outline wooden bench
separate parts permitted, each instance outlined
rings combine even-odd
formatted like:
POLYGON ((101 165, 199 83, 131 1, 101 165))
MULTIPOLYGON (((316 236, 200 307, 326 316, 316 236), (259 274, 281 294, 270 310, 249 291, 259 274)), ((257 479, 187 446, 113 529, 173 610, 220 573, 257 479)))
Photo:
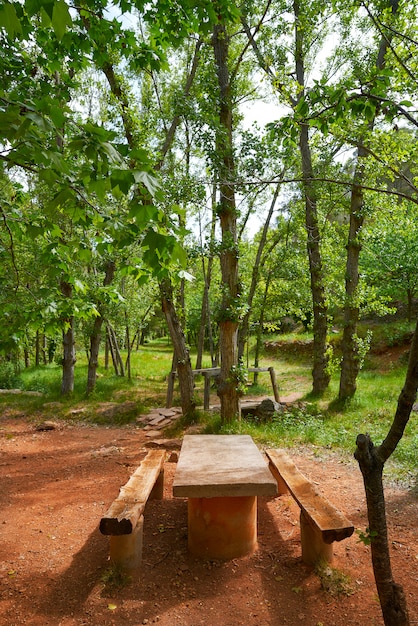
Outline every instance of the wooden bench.
POLYGON ((279 494, 290 493, 300 507, 300 526, 302 550, 302 559, 305 563, 314 564, 322 560, 330 563, 333 558, 333 550, 332 545, 334 541, 340 541, 351 536, 354 530, 354 526, 348 519, 317 491, 310 481, 300 472, 290 458, 284 451, 271 449, 266 451, 271 471, 278 483, 279 494))
POLYGON ((143 513, 148 499, 163 499, 164 471, 163 466, 166 454, 164 450, 150 450, 140 465, 132 475, 126 484, 120 489, 119 494, 100 521, 100 533, 110 536, 110 558, 113 564, 125 569, 135 569, 140 566, 142 557, 143 513))

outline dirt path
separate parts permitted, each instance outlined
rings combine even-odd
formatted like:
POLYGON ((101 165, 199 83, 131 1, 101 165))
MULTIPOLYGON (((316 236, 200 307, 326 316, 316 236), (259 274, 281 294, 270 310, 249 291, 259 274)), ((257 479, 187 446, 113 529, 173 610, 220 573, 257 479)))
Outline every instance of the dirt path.
MULTIPOLYGON (((172 498, 171 488, 175 461, 165 463, 166 484, 164 501, 149 502, 145 515, 143 565, 139 576, 118 589, 104 579, 109 571, 107 538, 97 531, 100 517, 145 454, 146 432, 136 427, 115 428, 63 425, 57 430, 37 432, 29 421, 3 416, 0 420, 1 511, 0 516, 0 626, 75 626, 135 626, 158 623, 162 626, 237 626, 241 624, 258 626, 295 625, 312 626, 379 626, 383 624, 372 575, 369 548, 359 542, 357 534, 336 546, 334 567, 349 577, 350 595, 335 596, 324 591, 317 575, 300 561, 299 510, 291 498, 259 499, 259 548, 253 555, 225 563, 198 561, 187 552, 187 512, 185 500, 172 498)), ((320 490, 363 531, 367 525, 364 494, 360 474, 353 460, 328 451, 320 452, 292 450, 292 456, 303 472, 314 480, 320 490)), ((412 623, 418 623, 418 506, 416 493, 395 489, 387 489, 387 502, 395 579, 403 585, 407 596, 412 623)))

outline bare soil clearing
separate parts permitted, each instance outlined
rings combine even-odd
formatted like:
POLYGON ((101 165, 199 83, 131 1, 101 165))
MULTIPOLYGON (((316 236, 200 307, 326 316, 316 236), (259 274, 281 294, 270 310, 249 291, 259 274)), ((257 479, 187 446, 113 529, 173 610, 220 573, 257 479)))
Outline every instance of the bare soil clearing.
MULTIPOLYGON (((257 551, 250 556, 227 562, 201 561, 191 556, 187 549, 187 500, 172 498, 172 482, 175 469, 175 458, 165 463, 165 500, 149 502, 145 514, 143 564, 139 574, 119 588, 109 579, 108 540, 98 529, 100 518, 146 453, 147 432, 136 426, 115 428, 63 423, 55 430, 38 432, 27 417, 4 414, 0 418, 0 466, 1 470, 0 511, 0 626, 135 626, 158 623, 162 626, 237 625, 276 626, 382 626, 383 622, 374 584, 369 548, 359 541, 357 534, 334 546, 334 568, 350 577, 348 595, 335 595, 322 589, 319 577, 300 559, 299 510, 291 497, 258 498, 259 543, 257 551)), ((354 459, 335 452, 303 449, 291 451, 291 456, 305 475, 364 532, 367 525, 366 506, 361 476, 354 459)), ((405 587, 412 623, 418 623, 418 500, 416 491, 390 486, 386 491, 389 527, 395 579, 405 587)), ((330 584, 332 591, 336 592, 336 584, 330 584)))

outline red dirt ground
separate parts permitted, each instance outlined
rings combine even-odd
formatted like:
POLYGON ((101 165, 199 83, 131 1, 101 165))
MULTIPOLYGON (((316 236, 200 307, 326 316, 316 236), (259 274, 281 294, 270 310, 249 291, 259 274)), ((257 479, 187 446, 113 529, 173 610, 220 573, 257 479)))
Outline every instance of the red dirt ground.
MULTIPOLYGON (((166 460, 164 501, 150 501, 145 512, 143 563, 139 575, 118 588, 105 578, 109 572, 108 541, 98 530, 100 518, 145 454, 145 432, 137 427, 110 428, 61 423, 56 430, 38 432, 29 419, 4 414, 0 419, 0 464, 1 468, 0 511, 0 626, 135 626, 158 623, 162 626, 252 626, 381 626, 383 622, 374 584, 369 548, 359 541, 357 534, 335 546, 333 567, 349 577, 349 595, 336 595, 323 589, 319 578, 311 568, 302 563, 298 520, 299 510, 291 497, 259 498, 258 549, 253 555, 227 562, 201 561, 191 556, 187 549, 187 506, 185 500, 172 498, 172 483, 176 460, 166 460)), ((366 507, 361 476, 354 459, 329 450, 291 450, 292 457, 305 475, 363 531, 367 528, 366 507)), ((405 589, 412 623, 418 623, 418 518, 417 491, 391 486, 386 492, 394 577, 405 589)))

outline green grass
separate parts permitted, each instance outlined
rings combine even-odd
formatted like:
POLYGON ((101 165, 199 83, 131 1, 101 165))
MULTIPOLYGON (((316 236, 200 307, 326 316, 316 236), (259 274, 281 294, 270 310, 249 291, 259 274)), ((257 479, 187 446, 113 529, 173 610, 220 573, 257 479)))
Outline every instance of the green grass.
MULTIPOLYGON (((369 433, 375 444, 379 444, 387 433, 395 413, 398 397, 404 383, 406 368, 405 359, 395 360, 389 364, 386 358, 384 367, 375 357, 368 359, 364 370, 360 372, 356 397, 340 409, 333 408, 338 392, 338 373, 334 375, 329 388, 321 399, 311 398, 311 364, 304 350, 301 359, 291 349, 291 359, 280 350, 265 352, 260 367, 274 366, 282 398, 296 391, 302 395, 301 402, 273 419, 270 423, 264 424, 248 419, 222 426, 219 415, 201 413, 196 415, 206 432, 241 433, 249 434, 261 445, 287 447, 308 445, 320 449, 340 450, 352 454, 355 448, 356 437, 360 433, 369 433)), ((165 339, 148 343, 132 354, 131 379, 115 376, 112 367, 105 371, 102 354, 96 389, 88 399, 85 394, 87 367, 85 355, 80 352, 76 366, 74 394, 69 398, 60 397, 61 368, 56 364, 22 370, 16 379, 22 389, 43 392, 40 397, 0 394, 0 406, 12 408, 17 413, 35 416, 42 412, 47 414, 50 405, 55 418, 67 418, 74 408, 84 407, 78 419, 106 423, 110 423, 99 416, 97 409, 100 403, 134 401, 136 408, 115 419, 116 423, 124 424, 134 419, 136 415, 153 407, 165 405, 167 388, 166 378, 171 368, 172 350, 165 339)), ((389 464, 391 476, 416 480, 416 452, 418 444, 417 421, 413 413, 402 439, 389 464)), ((257 386, 247 388, 250 395, 272 395, 269 373, 260 373, 257 386)), ((381 344, 383 335, 392 339, 410 330, 401 324, 399 329, 380 329, 378 340, 381 344)), ((196 396, 203 404, 203 378, 196 377, 196 396)), ((288 337, 287 341, 297 345, 298 341, 307 339, 305 334, 300 337, 288 337)), ((178 435, 188 424, 180 422, 174 434, 178 435)), ((172 404, 180 404, 177 387, 172 404)), ((203 365, 210 366, 208 358, 203 365)), ((192 353, 192 364, 196 357, 192 353)))

